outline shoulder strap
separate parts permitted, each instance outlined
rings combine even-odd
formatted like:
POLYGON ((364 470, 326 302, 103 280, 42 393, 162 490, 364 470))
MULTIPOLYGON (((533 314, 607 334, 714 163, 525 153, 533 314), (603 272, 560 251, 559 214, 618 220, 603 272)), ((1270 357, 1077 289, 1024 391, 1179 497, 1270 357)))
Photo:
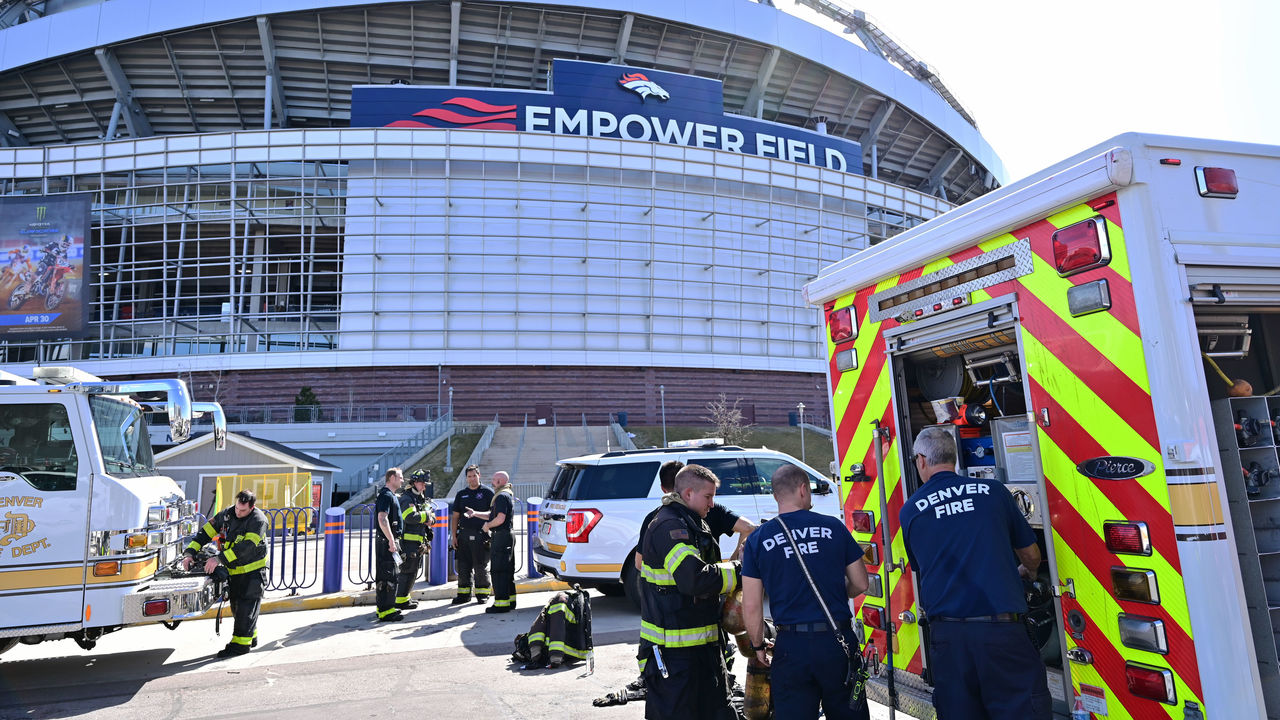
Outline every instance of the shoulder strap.
POLYGON ((847 658, 852 658, 850 649, 846 642, 808 570, 797 545, 780 513, 776 518, 784 531, 784 536, 789 542, 812 591, 824 613, 830 626, 847 658))

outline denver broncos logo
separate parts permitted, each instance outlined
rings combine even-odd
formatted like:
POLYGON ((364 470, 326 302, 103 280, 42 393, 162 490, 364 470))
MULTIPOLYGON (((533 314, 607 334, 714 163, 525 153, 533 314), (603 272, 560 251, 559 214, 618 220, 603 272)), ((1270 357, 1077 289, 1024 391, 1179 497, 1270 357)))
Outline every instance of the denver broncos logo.
POLYGON ((622 75, 618 82, 622 87, 639 95, 643 101, 652 96, 664 102, 670 98, 670 94, 655 82, 650 80, 643 73, 631 73, 622 75))

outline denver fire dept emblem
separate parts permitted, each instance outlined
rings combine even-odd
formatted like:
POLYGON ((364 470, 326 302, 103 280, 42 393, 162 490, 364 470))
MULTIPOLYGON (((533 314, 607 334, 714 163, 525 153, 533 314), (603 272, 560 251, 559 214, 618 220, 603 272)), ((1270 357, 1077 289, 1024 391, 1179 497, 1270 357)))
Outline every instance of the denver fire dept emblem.
POLYGON ((9 546, 14 540, 20 540, 32 532, 36 525, 26 514, 7 512, 0 524, 0 547, 9 546))

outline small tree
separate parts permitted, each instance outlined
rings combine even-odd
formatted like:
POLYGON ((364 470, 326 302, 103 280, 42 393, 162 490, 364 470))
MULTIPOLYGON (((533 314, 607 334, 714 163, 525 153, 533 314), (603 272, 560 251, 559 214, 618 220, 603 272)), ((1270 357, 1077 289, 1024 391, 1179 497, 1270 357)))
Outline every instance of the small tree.
POLYGON ((730 405, 725 393, 720 393, 717 399, 706 405, 708 415, 702 418, 712 425, 714 429, 707 437, 721 437, 726 444, 745 446, 750 439, 753 425, 745 423, 745 418, 739 407, 742 398, 738 398, 730 405))
POLYGON ((295 407, 294 420, 297 422, 315 422, 318 418, 318 410, 321 404, 309 385, 301 388, 295 398, 295 407))

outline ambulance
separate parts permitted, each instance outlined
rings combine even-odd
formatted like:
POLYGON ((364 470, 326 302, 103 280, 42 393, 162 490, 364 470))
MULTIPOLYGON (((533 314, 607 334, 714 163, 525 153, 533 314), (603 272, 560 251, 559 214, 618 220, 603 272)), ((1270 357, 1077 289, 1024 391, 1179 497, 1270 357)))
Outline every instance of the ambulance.
POLYGON ((825 268, 803 291, 807 302, 823 311, 834 439, 845 518, 875 578, 856 608, 868 660, 877 668, 870 697, 915 717, 931 719, 929 649, 923 641, 917 582, 906 561, 898 511, 921 483, 913 468, 911 441, 926 426, 943 426, 958 442, 957 473, 1005 486, 1035 529, 1045 559, 1037 580, 1026 581, 1028 631, 1041 649, 1057 716, 1127 719, 1280 719, 1277 635, 1280 630, 1280 200, 1280 148, 1127 133, 825 268))
POLYGON ((185 499, 174 480, 156 474, 147 426, 148 413, 166 414, 172 438, 180 443, 189 437, 193 416, 212 414, 215 447, 225 447, 225 418, 217 403, 193 403, 183 382, 175 379, 112 383, 70 367, 36 367, 31 380, 0 370, 0 653, 22 643, 70 638, 89 651, 103 634, 136 624, 163 622, 172 628, 183 619, 204 613, 214 602, 214 587, 207 577, 179 573, 176 566, 185 543, 198 529, 194 503, 185 499))

